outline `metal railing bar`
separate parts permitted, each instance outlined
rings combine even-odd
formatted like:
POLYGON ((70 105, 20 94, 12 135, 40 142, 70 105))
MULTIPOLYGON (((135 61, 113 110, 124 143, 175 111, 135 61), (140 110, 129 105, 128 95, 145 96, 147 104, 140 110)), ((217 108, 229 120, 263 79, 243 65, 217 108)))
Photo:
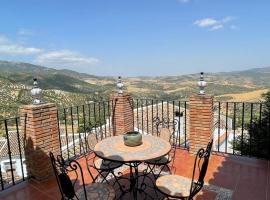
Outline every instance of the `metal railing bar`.
POLYGON ((20 138, 19 134, 18 119, 17 117, 15 121, 16 125, 17 139, 18 144, 19 148, 19 154, 20 160, 21 170, 23 181, 25 180, 23 165, 22 157, 21 146, 20 138))

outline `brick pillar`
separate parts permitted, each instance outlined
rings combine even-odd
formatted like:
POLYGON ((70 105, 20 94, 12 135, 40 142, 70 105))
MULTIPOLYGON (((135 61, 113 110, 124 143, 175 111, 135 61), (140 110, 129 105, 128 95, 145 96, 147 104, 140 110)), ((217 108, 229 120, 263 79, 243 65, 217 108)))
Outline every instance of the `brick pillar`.
POLYGON ((122 94, 114 93, 116 94, 112 94, 110 98, 112 103, 111 106, 112 125, 113 131, 113 135, 121 135, 134 130, 133 125, 134 120, 133 111, 133 102, 132 97, 128 94, 122 94))
POLYGON ((203 95, 192 95, 194 96, 190 96, 189 106, 190 118, 190 123, 189 125, 190 127, 189 150, 191 154, 196 154, 199 148, 205 148, 212 137, 213 130, 214 126, 213 121, 213 96, 203 95))
POLYGON ((20 108, 21 124, 21 130, 23 130, 25 138, 25 156, 28 174, 29 176, 34 178, 39 181, 42 181, 47 179, 54 174, 53 173, 51 165, 48 154, 51 150, 55 155, 60 155, 59 133, 57 117, 57 108, 55 104, 51 103, 45 103, 47 104, 33 105, 25 105, 20 108), (26 125, 25 122, 25 113, 26 115, 26 125))

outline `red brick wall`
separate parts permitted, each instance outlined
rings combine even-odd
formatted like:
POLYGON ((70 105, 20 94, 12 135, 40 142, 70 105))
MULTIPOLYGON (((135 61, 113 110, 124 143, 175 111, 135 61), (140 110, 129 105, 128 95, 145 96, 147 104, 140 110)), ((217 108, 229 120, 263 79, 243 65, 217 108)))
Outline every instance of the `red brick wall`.
POLYGON ((134 130, 133 125, 134 120, 133 111, 133 101, 131 96, 127 94, 122 94, 114 93, 116 94, 112 94, 110 98, 112 103, 111 104, 111 111, 113 131, 113 135, 121 135, 134 130))
POLYGON ((60 148, 58 132, 57 109, 56 105, 52 103, 45 103, 47 104, 35 105, 25 105, 20 108, 21 124, 21 128, 25 137, 25 155, 28 174, 32 177, 40 181, 45 180, 50 177, 53 173, 48 155, 49 152, 51 151, 56 155, 60 154, 60 148), (27 114, 26 121, 26 127, 25 124, 25 114, 27 114))
POLYGON ((189 108, 190 114, 190 130, 189 147, 190 153, 195 154, 197 153, 198 149, 203 148, 205 148, 212 137, 213 131, 213 119, 214 121, 213 114, 213 96, 203 95, 192 95, 194 96, 190 96, 189 106, 191 107, 189 108))

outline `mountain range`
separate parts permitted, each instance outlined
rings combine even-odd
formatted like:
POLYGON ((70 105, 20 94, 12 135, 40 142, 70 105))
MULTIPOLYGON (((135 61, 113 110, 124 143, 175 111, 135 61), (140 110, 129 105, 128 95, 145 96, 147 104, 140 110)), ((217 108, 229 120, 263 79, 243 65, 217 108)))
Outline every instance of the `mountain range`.
MULTIPOLYGON (((108 99, 109 95, 115 88, 117 77, 96 76, 65 69, 59 70, 31 64, 27 63, 18 62, 0 61, 0 116, 5 117, 16 115, 20 105, 31 103, 31 97, 30 92, 32 85, 34 76, 38 79, 40 86, 43 90, 43 101, 54 102, 59 106, 64 107, 83 104, 88 101, 104 99, 108 99)), ((217 100, 247 101, 259 101, 262 93, 267 91, 270 87, 270 67, 258 68, 240 71, 213 73, 205 73, 205 79, 207 82, 206 93, 214 95, 217 100)), ((144 77, 122 77, 127 92, 131 93, 134 98, 162 99, 167 100, 172 100, 187 99, 190 95, 198 92, 197 82, 199 78, 199 74, 194 74, 174 76, 144 77)))

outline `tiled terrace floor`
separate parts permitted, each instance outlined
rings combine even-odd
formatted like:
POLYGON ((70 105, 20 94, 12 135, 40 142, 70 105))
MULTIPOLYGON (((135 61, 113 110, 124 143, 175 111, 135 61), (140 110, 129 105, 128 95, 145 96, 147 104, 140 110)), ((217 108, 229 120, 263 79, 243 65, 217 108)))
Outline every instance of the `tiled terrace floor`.
MULTIPOLYGON (((196 199, 207 200, 221 199, 220 196, 224 191, 231 194, 233 200, 270 200, 270 161, 261 160, 241 157, 232 156, 212 155, 210 161, 208 170, 205 181, 206 183, 206 189, 205 189, 197 195, 196 199)), ((4 191, 0 193, 0 200, 20 200, 24 199, 35 200, 51 200, 60 199, 60 197, 55 179, 53 178, 48 181, 43 183, 38 183, 32 180, 20 184, 4 191)), ((176 174, 186 177, 191 177, 194 158, 188 154, 188 152, 184 150, 177 150, 177 154, 175 160, 176 174)))

